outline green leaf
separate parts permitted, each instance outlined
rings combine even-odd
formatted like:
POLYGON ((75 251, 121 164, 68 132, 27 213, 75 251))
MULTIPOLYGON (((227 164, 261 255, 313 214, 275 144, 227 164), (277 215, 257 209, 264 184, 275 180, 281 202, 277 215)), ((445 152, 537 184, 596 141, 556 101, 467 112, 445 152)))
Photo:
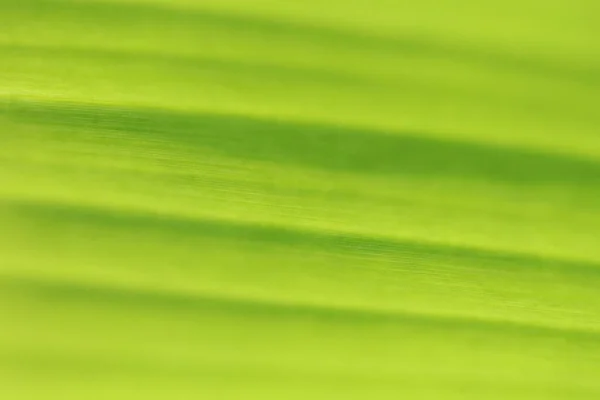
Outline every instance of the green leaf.
POLYGON ((576 400, 600 398, 600 141, 598 30, 592 0, 512 0, 490 3, 472 1, 306 0, 0 0, 0 393, 0 399, 114 400, 127 399, 289 400, 294 399, 576 400))

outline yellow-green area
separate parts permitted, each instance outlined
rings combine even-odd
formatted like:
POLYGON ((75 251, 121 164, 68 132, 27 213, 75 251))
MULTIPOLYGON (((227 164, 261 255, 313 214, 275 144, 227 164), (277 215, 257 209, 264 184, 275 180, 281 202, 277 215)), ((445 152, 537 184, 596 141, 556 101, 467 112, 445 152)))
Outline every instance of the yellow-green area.
POLYGON ((0 398, 8 400, 197 400, 402 400, 594 400, 600 398, 600 35, 597 0, 418 0, 0 0, 0 398))

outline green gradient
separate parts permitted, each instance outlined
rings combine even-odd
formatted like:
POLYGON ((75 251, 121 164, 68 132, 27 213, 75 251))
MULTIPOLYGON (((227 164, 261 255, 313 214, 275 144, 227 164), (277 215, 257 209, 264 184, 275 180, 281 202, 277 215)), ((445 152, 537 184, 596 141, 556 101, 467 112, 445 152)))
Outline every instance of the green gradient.
POLYGON ((205 399, 226 400, 311 399, 538 400, 600 398, 600 179, 599 47, 595 0, 509 1, 494 4, 463 0, 390 1, 156 0, 0 0, 0 398, 14 400, 61 399, 205 399))

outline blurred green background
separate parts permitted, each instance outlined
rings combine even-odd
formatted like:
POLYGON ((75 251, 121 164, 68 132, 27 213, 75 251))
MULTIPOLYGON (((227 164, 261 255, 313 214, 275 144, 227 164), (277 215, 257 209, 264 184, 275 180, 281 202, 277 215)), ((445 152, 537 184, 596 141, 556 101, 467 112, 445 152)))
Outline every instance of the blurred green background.
POLYGON ((600 151, 598 4, 595 0, 531 0, 492 2, 465 0, 300 0, 0 0, 0 398, 10 400, 65 399, 165 399, 252 400, 287 399, 536 400, 600 398, 600 151))

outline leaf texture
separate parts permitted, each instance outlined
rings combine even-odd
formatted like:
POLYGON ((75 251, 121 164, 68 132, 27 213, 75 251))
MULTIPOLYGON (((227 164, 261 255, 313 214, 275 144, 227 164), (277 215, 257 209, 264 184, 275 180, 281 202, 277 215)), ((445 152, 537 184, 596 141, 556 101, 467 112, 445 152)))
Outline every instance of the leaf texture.
POLYGON ((255 400, 282 399, 589 400, 600 398, 600 194, 599 33, 595 0, 510 0, 492 3, 458 0, 389 1, 157 0, 0 0, 0 397, 12 400, 57 399, 176 399, 255 400))

